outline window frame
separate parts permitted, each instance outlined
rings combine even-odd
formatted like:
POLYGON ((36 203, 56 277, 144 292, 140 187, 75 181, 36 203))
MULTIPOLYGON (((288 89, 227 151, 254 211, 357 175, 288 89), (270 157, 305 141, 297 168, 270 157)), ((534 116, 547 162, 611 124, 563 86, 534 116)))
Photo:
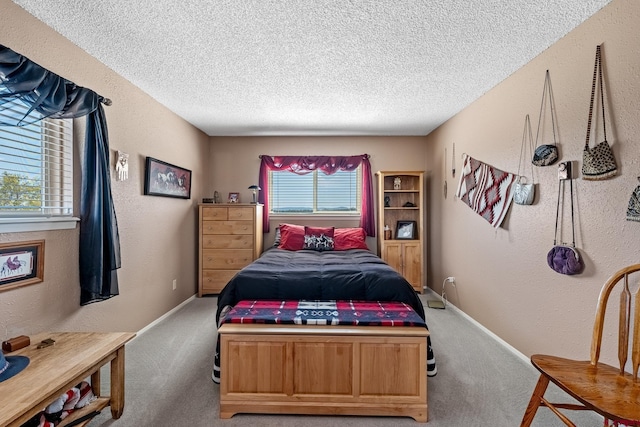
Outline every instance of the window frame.
POLYGON ((318 197, 317 191, 318 179, 318 173, 324 173, 320 170, 316 169, 304 175, 313 174, 313 186, 314 190, 313 199, 313 212, 273 212, 273 200, 272 196, 274 188, 273 173, 288 173, 294 175, 299 175, 293 172, 284 170, 268 170, 269 193, 264 196, 269 197, 269 215, 272 219, 280 217, 287 218, 295 217, 300 219, 305 218, 338 217, 360 217, 362 213, 362 187, 363 183, 362 170, 362 165, 360 165, 352 171, 342 171, 344 172, 355 173, 356 181, 355 185, 356 193, 355 199, 356 203, 356 210, 352 211, 324 211, 316 210, 318 197))
POLYGON ((47 188, 50 197, 54 192, 59 196, 66 191, 70 194, 71 200, 64 204, 70 213, 56 213, 44 212, 45 208, 38 211, 22 212, 0 212, 0 233, 9 233, 69 229, 74 229, 80 219, 74 215, 76 198, 76 193, 74 163, 74 138, 73 119, 50 119, 44 118, 40 127, 41 142, 43 151, 48 150, 48 145, 52 144, 52 140, 46 137, 52 133, 56 133, 55 128, 63 129, 61 144, 56 143, 56 150, 59 146, 61 152, 66 153, 53 160, 49 159, 48 165, 41 167, 42 177, 44 184, 41 188, 47 188), (63 163, 59 160, 65 158, 69 163, 60 168, 63 163), (63 124, 56 123, 61 120, 63 124), (59 172, 54 171, 59 167, 59 172), (46 126, 50 123, 54 126, 46 126))

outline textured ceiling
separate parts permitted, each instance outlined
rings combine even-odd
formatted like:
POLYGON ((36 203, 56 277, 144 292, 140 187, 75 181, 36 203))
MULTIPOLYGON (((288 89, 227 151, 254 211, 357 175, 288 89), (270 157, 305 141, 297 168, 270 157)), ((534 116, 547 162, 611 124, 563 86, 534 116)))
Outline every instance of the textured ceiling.
POLYGON ((208 135, 426 135, 517 70, 612 0, 603 0, 297 0, 13 0, 16 3, 208 135))

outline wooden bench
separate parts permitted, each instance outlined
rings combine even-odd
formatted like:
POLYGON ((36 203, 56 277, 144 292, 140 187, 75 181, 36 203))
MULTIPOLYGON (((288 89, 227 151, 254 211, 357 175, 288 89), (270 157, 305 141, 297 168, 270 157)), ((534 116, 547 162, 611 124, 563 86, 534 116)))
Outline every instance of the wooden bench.
POLYGON ((391 416, 409 416, 420 422, 427 422, 427 329, 422 327, 378 326, 338 326, 266 324, 243 324, 225 323, 219 329, 221 344, 220 418, 229 418, 238 413, 303 414, 391 416))

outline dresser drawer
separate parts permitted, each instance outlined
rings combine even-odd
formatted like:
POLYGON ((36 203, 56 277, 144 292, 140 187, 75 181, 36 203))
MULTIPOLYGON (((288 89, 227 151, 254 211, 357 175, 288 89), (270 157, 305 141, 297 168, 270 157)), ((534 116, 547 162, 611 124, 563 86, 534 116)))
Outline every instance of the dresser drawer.
POLYGON ((228 207, 202 207, 202 220, 212 220, 219 221, 228 219, 228 207))
POLYGON ((206 294, 209 293, 219 293, 230 280, 234 277, 238 270, 208 270, 204 269, 202 272, 202 281, 201 285, 202 293, 206 294))
POLYGON ((228 215, 227 219, 232 220, 238 220, 253 221, 254 217, 254 209, 251 207, 228 207, 228 215))
POLYGON ((202 229, 203 234, 207 234, 244 235, 252 235, 254 232, 254 225, 252 221, 203 221, 202 229))
POLYGON ((207 235, 203 235, 202 240, 202 249, 253 249, 254 239, 253 235, 219 235, 209 234, 207 235))
POLYGON ((203 252, 202 265, 203 269, 240 269, 250 264, 253 260, 253 250, 235 249, 204 249, 203 252))

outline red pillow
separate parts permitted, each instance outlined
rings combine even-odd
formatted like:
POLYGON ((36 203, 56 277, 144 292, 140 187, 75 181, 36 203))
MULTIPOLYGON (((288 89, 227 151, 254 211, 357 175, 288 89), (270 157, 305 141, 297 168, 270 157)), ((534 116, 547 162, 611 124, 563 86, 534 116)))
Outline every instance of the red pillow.
POLYGON ((304 237, 305 233, 304 226, 283 223, 279 225, 281 239, 278 248, 282 249, 291 250, 301 250, 304 245, 304 237))
POLYGON ((328 237, 334 237, 334 232, 335 228, 333 227, 318 227, 304 226, 304 231, 305 235, 315 235, 319 236, 323 234, 328 237))
POLYGON ((366 234, 363 228, 336 228, 334 232, 334 251, 342 251, 352 249, 368 249, 366 242, 366 234))

